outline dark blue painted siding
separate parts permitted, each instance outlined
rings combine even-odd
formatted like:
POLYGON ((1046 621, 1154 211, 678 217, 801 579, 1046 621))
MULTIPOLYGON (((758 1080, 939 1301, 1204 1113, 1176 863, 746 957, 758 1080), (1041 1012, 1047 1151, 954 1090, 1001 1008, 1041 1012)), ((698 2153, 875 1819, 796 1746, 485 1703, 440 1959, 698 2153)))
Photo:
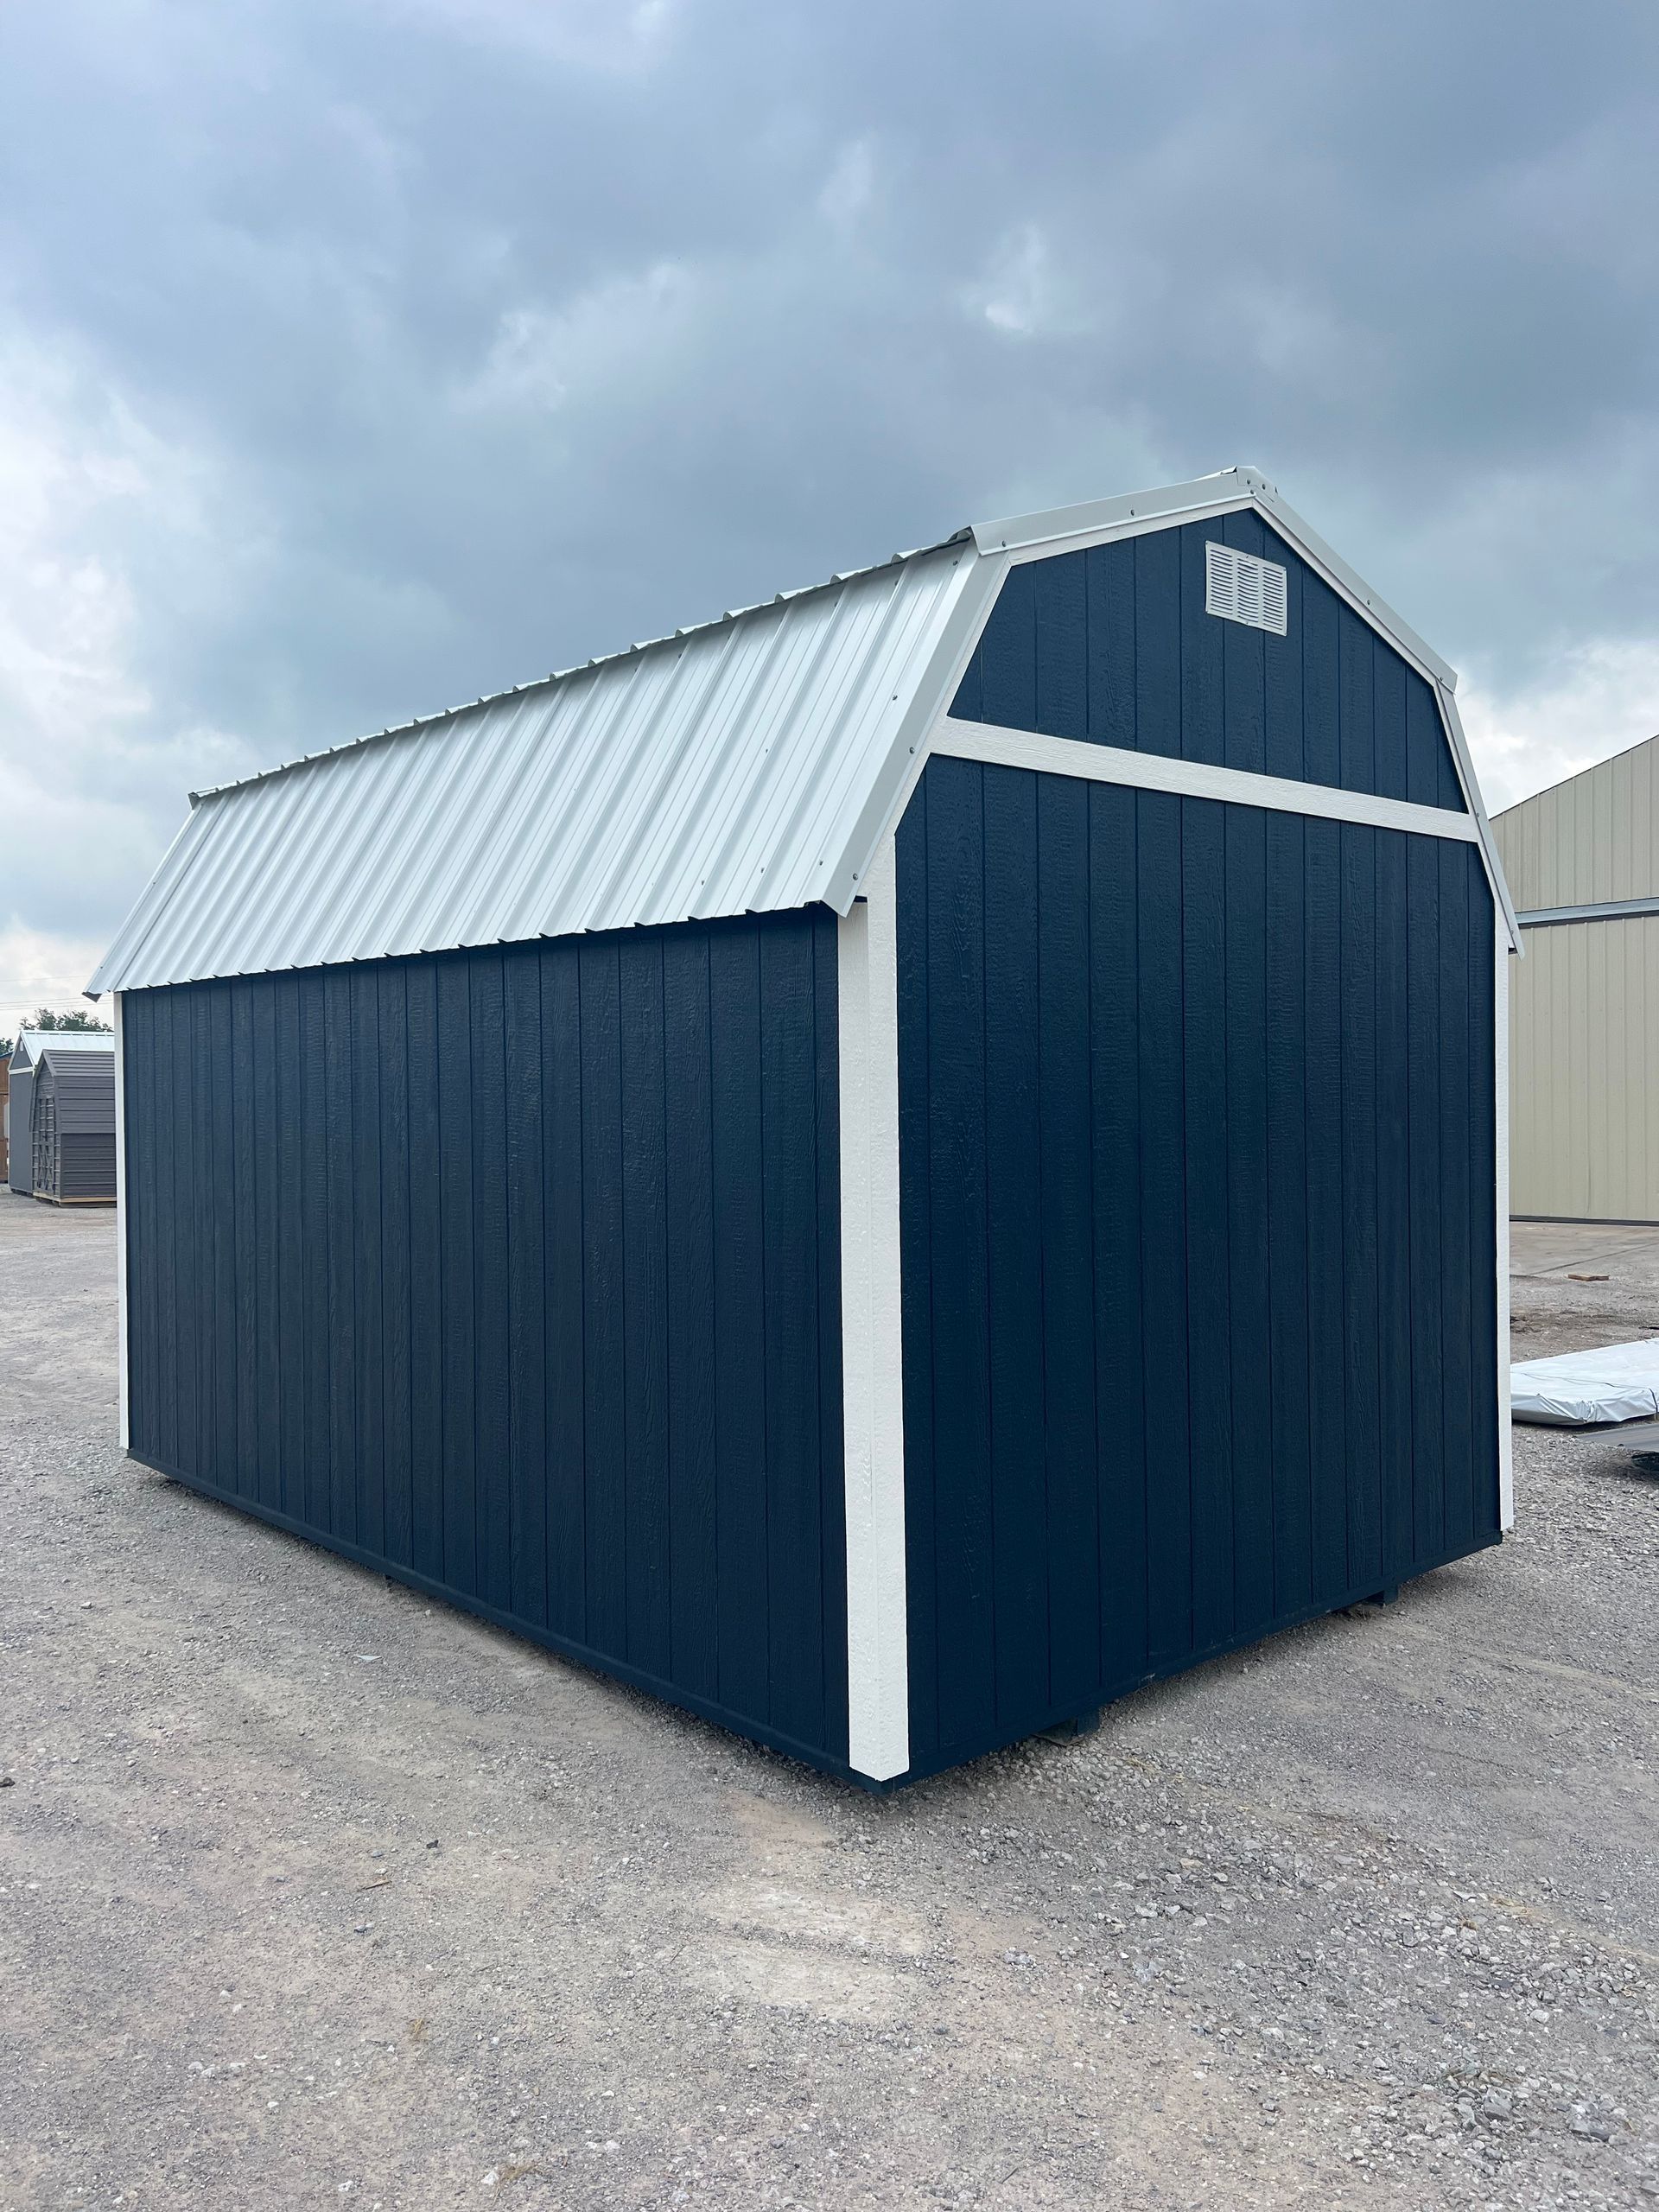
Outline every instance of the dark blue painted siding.
POLYGON ((824 909, 804 912, 131 994, 123 1001, 130 1196, 131 1441, 137 1457, 315 1539, 824 1764, 844 1763, 847 1745, 835 921, 824 909))
POLYGON ((1464 810, 1457 774, 1430 685, 1255 512, 1244 512, 1018 565, 1009 571, 950 711, 962 718, 1464 810), (1205 613, 1205 542, 1214 539, 1284 564, 1288 575, 1288 624, 1283 638, 1205 613))
POLYGON ((901 1211, 913 1766, 922 1772, 1027 1732, 1281 1624, 1377 1591, 1497 1535, 1491 899, 1476 847, 938 758, 931 763, 899 832, 901 1211))

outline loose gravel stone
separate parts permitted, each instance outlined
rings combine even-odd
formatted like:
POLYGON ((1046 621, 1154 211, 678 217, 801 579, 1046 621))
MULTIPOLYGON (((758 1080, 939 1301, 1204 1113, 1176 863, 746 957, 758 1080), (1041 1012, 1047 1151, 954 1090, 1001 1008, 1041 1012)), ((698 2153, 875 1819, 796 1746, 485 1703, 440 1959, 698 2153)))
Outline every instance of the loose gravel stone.
MULTIPOLYGON (((884 1801, 838 1786, 196 1497, 124 1461, 115 1446, 111 1225, 0 1199, 0 2202, 41 2208, 215 2202, 259 2212, 336 2200, 391 2209, 487 2199, 544 2212, 620 2208, 1126 2208, 1126 2211, 1617 2207, 1659 2197, 1659 1490, 1603 1437, 1516 1433, 1517 1532, 1500 1548, 1409 1586, 1395 1605, 1318 1623, 1123 1700, 1094 1738, 1021 1746, 884 1801)), ((1659 1238, 1564 1254, 1607 1283, 1529 1274, 1517 1231, 1517 1351, 1614 1339, 1659 1318, 1659 1238)))

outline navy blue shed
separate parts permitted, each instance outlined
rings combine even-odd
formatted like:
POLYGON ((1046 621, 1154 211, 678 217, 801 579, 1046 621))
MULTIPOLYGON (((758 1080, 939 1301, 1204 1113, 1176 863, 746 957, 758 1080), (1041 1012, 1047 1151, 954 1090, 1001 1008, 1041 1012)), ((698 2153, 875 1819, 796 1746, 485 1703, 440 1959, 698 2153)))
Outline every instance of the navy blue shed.
POLYGON ((1090 1713, 1134 1687, 1495 1543, 1509 1522, 1504 1004, 1514 926, 1443 663, 1249 469, 996 524, 194 798, 188 820, 89 988, 117 994, 124 1442, 143 1464, 822 1768, 886 1787, 1090 1713))

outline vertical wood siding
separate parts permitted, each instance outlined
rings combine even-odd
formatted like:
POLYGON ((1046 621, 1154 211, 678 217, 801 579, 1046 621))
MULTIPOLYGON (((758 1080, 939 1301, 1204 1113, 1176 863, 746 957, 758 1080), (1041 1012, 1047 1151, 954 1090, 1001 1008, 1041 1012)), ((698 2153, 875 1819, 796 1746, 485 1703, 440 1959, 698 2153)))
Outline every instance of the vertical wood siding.
POLYGON ((129 994, 124 1000, 131 1284, 131 1440, 136 1456, 313 1538, 810 1758, 839 1764, 847 1748, 835 918, 813 908, 801 912, 129 994))
POLYGON ((1494 1540, 1497 1535, 1491 899, 1475 847, 940 758, 931 761, 898 836, 902 1236, 913 1771, 943 1765, 1494 1540))
POLYGON ((1466 811, 1431 686, 1256 515, 1242 512, 1013 566, 950 708, 957 717, 1466 811), (1282 637, 1205 613, 1205 543, 1213 539, 1284 564, 1287 572, 1287 634, 1282 637))

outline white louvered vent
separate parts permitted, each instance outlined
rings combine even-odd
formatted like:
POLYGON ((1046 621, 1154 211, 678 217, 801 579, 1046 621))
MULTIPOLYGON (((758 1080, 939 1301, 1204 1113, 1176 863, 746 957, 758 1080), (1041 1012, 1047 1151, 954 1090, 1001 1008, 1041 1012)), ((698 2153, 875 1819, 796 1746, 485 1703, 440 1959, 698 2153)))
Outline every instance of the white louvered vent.
POLYGON ((1287 577, 1285 567, 1215 542, 1206 543, 1206 613, 1285 636, 1287 627, 1287 577))

